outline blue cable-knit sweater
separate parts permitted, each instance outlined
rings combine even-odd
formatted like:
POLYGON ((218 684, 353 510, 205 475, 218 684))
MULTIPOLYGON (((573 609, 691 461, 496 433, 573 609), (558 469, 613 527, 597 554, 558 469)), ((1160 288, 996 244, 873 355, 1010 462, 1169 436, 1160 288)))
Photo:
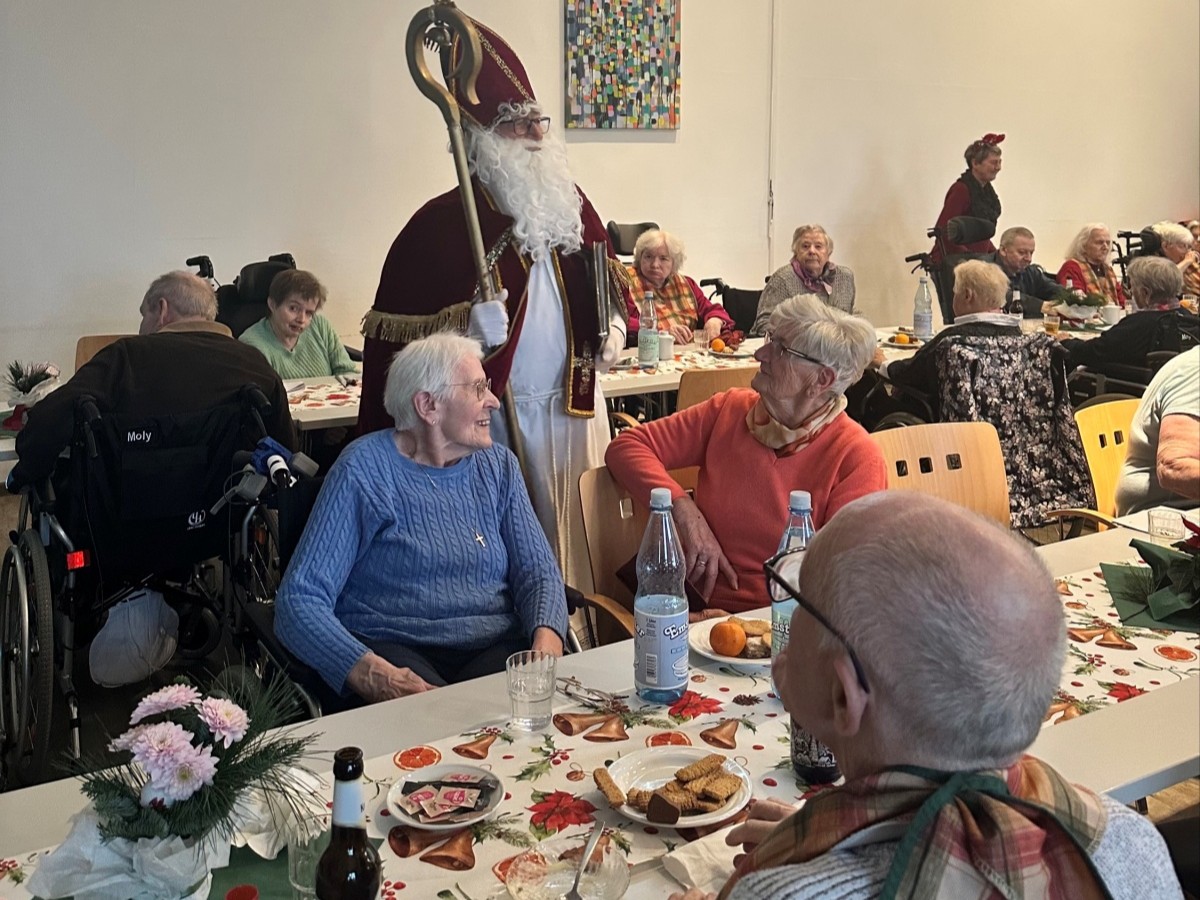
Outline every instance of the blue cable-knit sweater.
POLYGON ((379 431, 360 438, 347 447, 330 470, 277 596, 275 627, 278 638, 335 689, 345 693, 345 675, 369 649, 356 636, 411 645, 461 648, 465 653, 485 647, 507 634, 520 633, 530 637, 539 625, 566 635, 567 617, 562 576, 530 502, 514 455, 499 444, 477 452, 446 468, 431 468, 407 459, 396 449, 391 431, 379 431))

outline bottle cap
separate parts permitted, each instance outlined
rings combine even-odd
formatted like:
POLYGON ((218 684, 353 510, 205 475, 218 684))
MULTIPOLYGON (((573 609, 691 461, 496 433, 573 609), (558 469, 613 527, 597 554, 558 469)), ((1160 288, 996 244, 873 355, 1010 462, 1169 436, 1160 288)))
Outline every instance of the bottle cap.
POLYGON ((671 509, 673 504, 670 489, 665 487, 661 487, 652 489, 650 499, 650 508, 654 510, 671 509))
POLYGON ((927 283, 927 277, 925 276, 920 276, 919 279, 919 283, 923 284, 927 283))
POLYGON ((789 493, 789 510, 811 511, 812 507, 810 491, 796 490, 789 493))

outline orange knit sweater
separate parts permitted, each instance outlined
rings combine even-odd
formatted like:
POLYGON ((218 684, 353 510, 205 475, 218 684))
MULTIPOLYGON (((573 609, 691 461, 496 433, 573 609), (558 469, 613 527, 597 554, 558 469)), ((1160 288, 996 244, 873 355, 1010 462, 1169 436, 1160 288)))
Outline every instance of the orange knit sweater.
POLYGON ((738 576, 739 588, 735 591, 723 575, 718 578, 709 606, 737 612, 769 605, 762 563, 775 553, 788 516, 787 501, 791 490, 807 490, 812 494, 814 522, 818 529, 843 506, 856 498, 887 488, 883 454, 862 428, 842 412, 810 444, 792 455, 779 457, 751 434, 744 420, 759 396, 750 389, 734 389, 667 418, 624 431, 608 448, 605 461, 616 480, 629 490, 637 502, 647 506, 651 488, 667 485, 676 499, 685 491, 667 475, 667 469, 700 466, 694 498, 738 576))

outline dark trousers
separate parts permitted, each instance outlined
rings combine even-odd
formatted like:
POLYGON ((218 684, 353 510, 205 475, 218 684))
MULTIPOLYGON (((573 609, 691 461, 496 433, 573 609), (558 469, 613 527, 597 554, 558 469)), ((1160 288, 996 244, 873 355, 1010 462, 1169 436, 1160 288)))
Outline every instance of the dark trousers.
POLYGON ((372 651, 395 666, 408 668, 430 684, 443 686, 505 671, 505 665, 509 656, 519 651, 529 649, 529 640, 518 634, 508 634, 486 647, 470 651, 455 648, 411 646, 398 643, 377 641, 358 636, 372 651))

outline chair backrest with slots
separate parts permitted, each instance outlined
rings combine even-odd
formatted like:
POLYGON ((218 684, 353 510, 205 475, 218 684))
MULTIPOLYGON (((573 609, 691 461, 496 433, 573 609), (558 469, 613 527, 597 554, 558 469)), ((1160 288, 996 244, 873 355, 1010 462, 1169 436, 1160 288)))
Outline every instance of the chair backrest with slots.
POLYGON ((1095 493, 1097 511, 1108 516, 1116 516, 1115 493, 1122 465, 1127 452, 1130 426, 1141 400, 1127 399, 1100 404, 1076 411, 1075 416, 1095 493))

